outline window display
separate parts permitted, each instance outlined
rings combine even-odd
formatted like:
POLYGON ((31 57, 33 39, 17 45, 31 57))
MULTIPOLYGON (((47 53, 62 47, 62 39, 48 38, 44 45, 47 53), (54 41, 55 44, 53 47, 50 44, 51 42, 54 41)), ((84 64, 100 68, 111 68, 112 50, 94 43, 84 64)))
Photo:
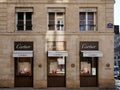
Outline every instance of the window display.
POLYGON ((88 62, 81 62, 81 74, 85 74, 83 75, 87 74, 85 75, 91 75, 91 64, 88 62))
POLYGON ((93 75, 91 76, 96 75, 96 66, 97 68, 96 64, 97 66, 96 58, 86 57, 82 58, 84 57, 80 58, 83 60, 81 60, 81 64, 80 71, 81 75, 91 75, 89 76, 93 75))
POLYGON ((48 74, 51 75, 64 75, 65 71, 65 60, 62 58, 49 58, 48 63, 48 74))
POLYGON ((32 70, 32 66, 31 63, 32 65, 32 60, 29 58, 18 58, 17 64, 17 68, 16 75, 19 76, 31 76, 32 75, 32 71, 31 68, 32 70))

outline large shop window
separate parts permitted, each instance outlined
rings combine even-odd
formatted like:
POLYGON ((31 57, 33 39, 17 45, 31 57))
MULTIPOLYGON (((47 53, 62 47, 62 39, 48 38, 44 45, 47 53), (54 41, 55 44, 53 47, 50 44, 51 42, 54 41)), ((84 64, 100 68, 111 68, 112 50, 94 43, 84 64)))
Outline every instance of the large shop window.
POLYGON ((21 57, 19 58, 15 58, 17 59, 16 64, 16 73, 15 71, 16 76, 32 76, 32 72, 33 74, 32 69, 32 58, 30 57, 31 58, 27 57, 22 57, 24 58, 21 57))
POLYGON ((64 41, 48 41, 47 44, 48 55, 47 58, 48 60, 47 61, 48 65, 47 69, 48 67, 47 71, 48 77, 47 83, 48 87, 63 87, 67 84, 65 83, 66 79, 65 81, 66 75, 66 69, 65 71, 66 67, 66 61, 65 63, 66 59, 66 55, 67 57, 68 55, 67 51, 64 50, 66 50, 65 43, 64 41))
POLYGON ((80 15, 79 13, 80 19, 80 31, 96 31, 96 8, 81 8, 80 11, 80 15))
POLYGON ((83 57, 85 58, 81 57, 81 61, 80 64, 81 62, 80 75, 85 76, 95 76, 97 73, 97 61, 98 59, 97 58, 85 57, 83 57))
POLYGON ((58 8, 54 9, 56 8, 52 9, 54 8, 49 8, 48 11, 48 30, 51 31, 64 31, 64 26, 65 28, 64 21, 65 21, 64 17, 65 15, 64 14, 65 10, 62 8, 58 8))
POLYGON ((16 8, 16 27, 17 31, 27 31, 32 30, 32 18, 33 8, 16 8))
POLYGON ((63 56, 67 54, 66 53, 64 50, 66 49, 65 46, 65 42, 63 41, 50 41, 46 44, 49 45, 47 47, 49 51, 48 52, 48 57, 49 55, 48 60, 48 73, 50 74, 54 74, 58 75, 66 73, 65 72, 65 56, 63 56))
POLYGON ((49 57, 48 64, 48 74, 51 75, 64 75, 65 73, 65 60, 61 57, 62 58, 58 57, 54 58, 56 57, 53 58, 52 56, 50 59, 49 57))

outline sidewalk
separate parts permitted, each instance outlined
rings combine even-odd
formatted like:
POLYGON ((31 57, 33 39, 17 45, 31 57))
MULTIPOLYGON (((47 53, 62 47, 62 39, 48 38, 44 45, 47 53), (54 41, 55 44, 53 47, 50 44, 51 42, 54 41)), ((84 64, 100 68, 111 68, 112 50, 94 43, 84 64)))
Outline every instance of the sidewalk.
POLYGON ((61 88, 57 87, 59 88, 55 87, 57 88, 53 88, 39 89, 31 88, 27 87, 29 88, 26 87, 24 88, 0 88, 0 90, 120 90, 118 89, 106 89, 108 88, 104 89, 93 87, 85 87, 77 89, 71 89, 65 88, 61 88))

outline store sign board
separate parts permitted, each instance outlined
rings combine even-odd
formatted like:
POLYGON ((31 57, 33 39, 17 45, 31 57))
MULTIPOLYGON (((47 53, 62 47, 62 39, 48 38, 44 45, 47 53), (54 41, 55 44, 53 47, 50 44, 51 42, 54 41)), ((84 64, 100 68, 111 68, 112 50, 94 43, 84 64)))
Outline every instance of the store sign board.
POLYGON ((63 56, 68 56, 68 52, 66 51, 48 51, 48 57, 52 57, 63 56))
POLYGON ((33 50, 33 42, 15 42, 14 45, 14 50, 33 50))
POLYGON ((98 50, 98 42, 80 42, 80 49, 83 50, 98 50))

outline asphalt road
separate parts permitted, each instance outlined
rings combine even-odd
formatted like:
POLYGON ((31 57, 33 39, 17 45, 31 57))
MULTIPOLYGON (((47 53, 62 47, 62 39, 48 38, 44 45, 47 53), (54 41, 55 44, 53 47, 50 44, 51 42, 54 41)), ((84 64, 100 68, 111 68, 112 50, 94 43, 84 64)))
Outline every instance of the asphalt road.
POLYGON ((115 87, 116 89, 114 90, 120 90, 120 80, 116 79, 115 80, 115 87))

